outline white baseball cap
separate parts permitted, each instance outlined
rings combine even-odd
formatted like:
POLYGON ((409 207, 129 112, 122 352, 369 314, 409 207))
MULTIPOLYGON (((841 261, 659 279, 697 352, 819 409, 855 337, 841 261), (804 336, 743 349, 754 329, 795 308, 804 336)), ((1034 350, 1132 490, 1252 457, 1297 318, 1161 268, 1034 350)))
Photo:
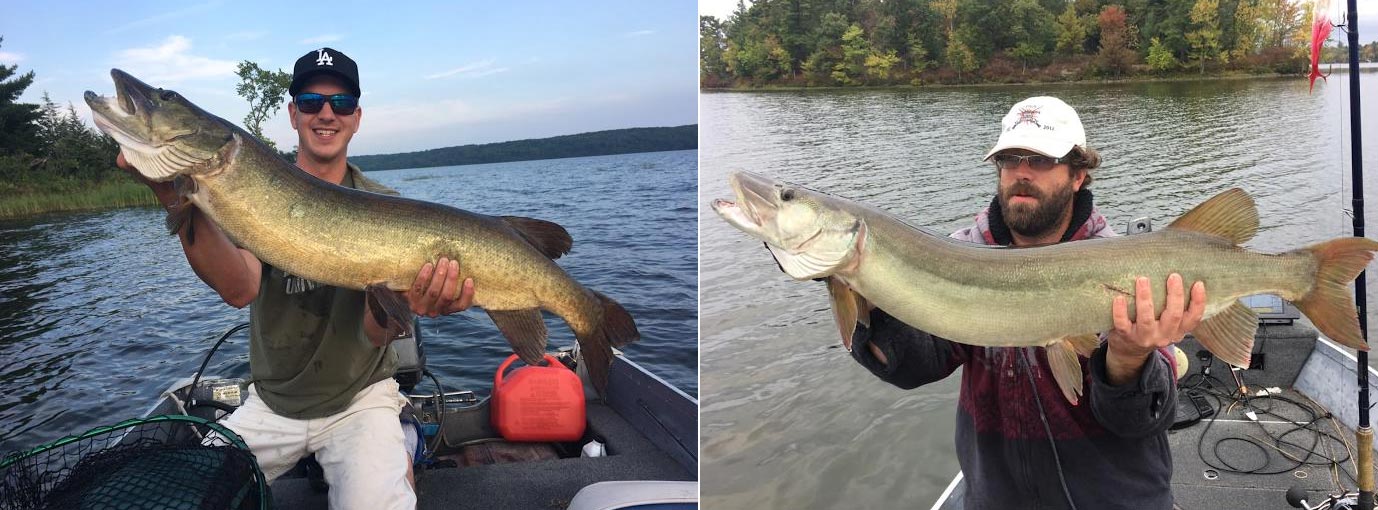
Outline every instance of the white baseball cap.
POLYGON ((1002 132, 995 146, 985 156, 986 161, 997 152, 1013 148, 1030 150, 1051 157, 1064 157, 1075 147, 1086 147, 1085 131, 1075 110, 1059 99, 1045 95, 1026 99, 1014 105, 1002 120, 1002 132))

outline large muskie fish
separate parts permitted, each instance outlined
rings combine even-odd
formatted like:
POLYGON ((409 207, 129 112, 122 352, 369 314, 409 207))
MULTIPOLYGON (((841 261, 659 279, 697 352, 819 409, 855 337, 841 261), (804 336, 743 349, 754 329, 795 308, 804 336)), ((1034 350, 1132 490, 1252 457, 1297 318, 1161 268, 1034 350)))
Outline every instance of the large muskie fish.
POLYGON ((1277 255, 1253 253, 1238 246, 1255 236, 1259 222, 1254 202, 1243 190, 1230 189, 1195 207, 1163 230, 1146 234, 1019 249, 989 247, 928 234, 870 206, 749 173, 736 173, 729 178, 737 201, 715 200, 712 208, 731 225, 765 242, 785 272, 797 279, 826 278, 843 341, 848 347, 857 320, 866 321, 867 301, 911 326, 946 339, 979 346, 1046 346, 1050 368, 1068 400, 1076 404, 1083 382, 1077 355, 1088 355, 1098 343, 1097 333, 1113 329, 1112 299, 1121 294, 1133 303, 1136 277, 1145 276, 1154 280, 1155 314, 1164 309, 1166 276, 1175 272, 1186 282, 1205 281, 1207 301, 1203 322, 1192 333, 1208 349, 1233 366, 1248 367, 1257 322, 1255 313, 1237 299, 1250 294, 1273 293, 1294 303, 1326 336, 1352 348, 1366 350, 1348 286, 1371 260, 1378 243, 1367 238, 1341 238, 1277 255))
POLYGON ((443 257, 460 261, 460 279, 474 279, 474 305, 484 308, 524 362, 538 365, 545 350, 547 333, 540 311, 545 309, 564 319, 574 332, 596 388, 604 389, 613 346, 621 346, 639 338, 633 319, 618 303, 577 283, 551 260, 568 252, 573 243, 566 230, 554 223, 529 218, 486 216, 438 204, 360 191, 324 182, 286 162, 256 138, 236 126, 198 108, 174 91, 154 88, 117 69, 111 71, 117 96, 108 98, 85 92, 97 126, 117 140, 126 159, 144 176, 155 181, 173 180, 184 199, 215 222, 231 240, 266 262, 296 276, 328 285, 365 291, 380 325, 393 321, 404 328, 411 327, 405 302, 394 292, 408 289, 421 265, 443 257))

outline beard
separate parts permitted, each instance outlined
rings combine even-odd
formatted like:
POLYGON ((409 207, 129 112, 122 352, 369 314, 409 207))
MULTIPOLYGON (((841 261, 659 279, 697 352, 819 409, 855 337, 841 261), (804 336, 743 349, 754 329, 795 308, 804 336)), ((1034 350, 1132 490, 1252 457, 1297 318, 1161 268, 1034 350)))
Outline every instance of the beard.
POLYGON ((1051 194, 1046 194, 1028 182, 1019 181, 999 191, 999 203, 1006 226, 1013 232, 1025 237, 1043 237, 1059 227, 1058 223, 1071 204, 1075 193, 1070 181, 1066 186, 1056 189, 1051 194), (1037 199, 1035 206, 1024 203, 1010 205, 1010 199, 1018 194, 1037 199))

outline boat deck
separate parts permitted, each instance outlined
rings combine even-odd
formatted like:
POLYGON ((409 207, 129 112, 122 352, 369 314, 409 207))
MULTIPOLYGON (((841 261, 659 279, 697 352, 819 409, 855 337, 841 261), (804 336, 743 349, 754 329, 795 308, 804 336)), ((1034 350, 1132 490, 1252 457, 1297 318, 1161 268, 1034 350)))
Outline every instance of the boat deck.
MULTIPOLYGON (((686 470, 608 406, 590 402, 587 409, 589 431, 593 436, 607 438, 606 448, 610 455, 596 458, 564 458, 552 460, 424 470, 417 473, 418 509, 489 509, 493 508, 564 509, 579 489, 596 482, 614 480, 696 480, 696 474, 686 470)), ((272 485, 276 508, 311 509, 327 509, 326 493, 313 490, 306 479, 279 479, 272 485)))
MULTIPOLYGON (((1179 386, 1180 394, 1199 393, 1216 414, 1192 425, 1169 432, 1169 444, 1174 457, 1173 492, 1178 506, 1183 509, 1212 508, 1289 509, 1284 495, 1290 486, 1307 490, 1311 503, 1355 487, 1354 431, 1330 415, 1325 407, 1293 388, 1316 343, 1314 330, 1302 325, 1261 325, 1254 350, 1255 364, 1261 356, 1263 367, 1238 372, 1251 395, 1274 387, 1280 391, 1265 397, 1253 396, 1246 403, 1226 396, 1237 391, 1233 378, 1220 361, 1214 362, 1210 380, 1200 376, 1199 360, 1192 359, 1191 373, 1179 386)), ((1190 337, 1180 345, 1192 357, 1201 347, 1190 337)), ((1179 415, 1193 413, 1184 399, 1178 407, 1179 415)), ((1353 407, 1353 394, 1341 397, 1353 407)))
MULTIPOLYGON (((1238 372, 1250 395, 1247 404, 1234 398, 1238 385, 1223 362, 1213 360, 1210 377, 1201 376, 1200 345, 1190 336, 1178 345, 1191 358, 1188 376, 1179 382, 1179 419, 1195 412, 1196 406, 1185 395, 1192 392, 1201 395, 1213 415, 1167 433, 1173 460, 1172 492, 1178 509, 1226 509, 1279 510, 1292 508, 1284 496, 1291 486, 1305 490, 1312 505, 1343 492, 1355 490, 1354 431, 1330 414, 1354 416, 1356 382, 1352 381, 1355 367, 1332 347, 1318 345, 1316 331, 1302 324, 1260 325, 1254 349, 1254 367, 1238 372), (1334 410, 1312 400, 1320 391, 1334 397, 1334 410), (1295 388, 1305 368, 1307 372, 1305 394, 1295 388), (1259 390, 1277 389, 1266 396, 1257 396, 1259 390), (1317 355, 1326 359, 1310 360, 1317 355)), ((965 483, 959 474, 946 493, 934 503, 933 510, 960 510, 965 483)))

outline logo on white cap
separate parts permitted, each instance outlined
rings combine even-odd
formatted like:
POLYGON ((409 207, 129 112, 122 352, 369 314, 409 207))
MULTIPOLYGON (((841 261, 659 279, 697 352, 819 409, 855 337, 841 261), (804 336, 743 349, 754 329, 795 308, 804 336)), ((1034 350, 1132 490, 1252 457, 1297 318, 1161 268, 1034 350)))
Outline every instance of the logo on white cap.
POLYGON ((1007 131, 1021 124, 1027 123, 1042 128, 1044 127, 1038 121, 1038 116, 1041 110, 1041 106, 1028 105, 1019 109, 1017 113, 1018 117, 1015 123, 1005 129, 1007 131))
POLYGON ((1086 147, 1085 131, 1075 110, 1057 98, 1043 96, 1026 99, 1013 106, 1002 120, 1002 132, 995 146, 986 154, 986 160, 998 152, 1008 149, 1022 149, 1036 152, 1053 157, 1063 157, 1075 147, 1086 147))
POLYGON ((316 61, 316 65, 321 66, 333 66, 333 60, 330 54, 323 48, 318 50, 318 57, 316 61))

